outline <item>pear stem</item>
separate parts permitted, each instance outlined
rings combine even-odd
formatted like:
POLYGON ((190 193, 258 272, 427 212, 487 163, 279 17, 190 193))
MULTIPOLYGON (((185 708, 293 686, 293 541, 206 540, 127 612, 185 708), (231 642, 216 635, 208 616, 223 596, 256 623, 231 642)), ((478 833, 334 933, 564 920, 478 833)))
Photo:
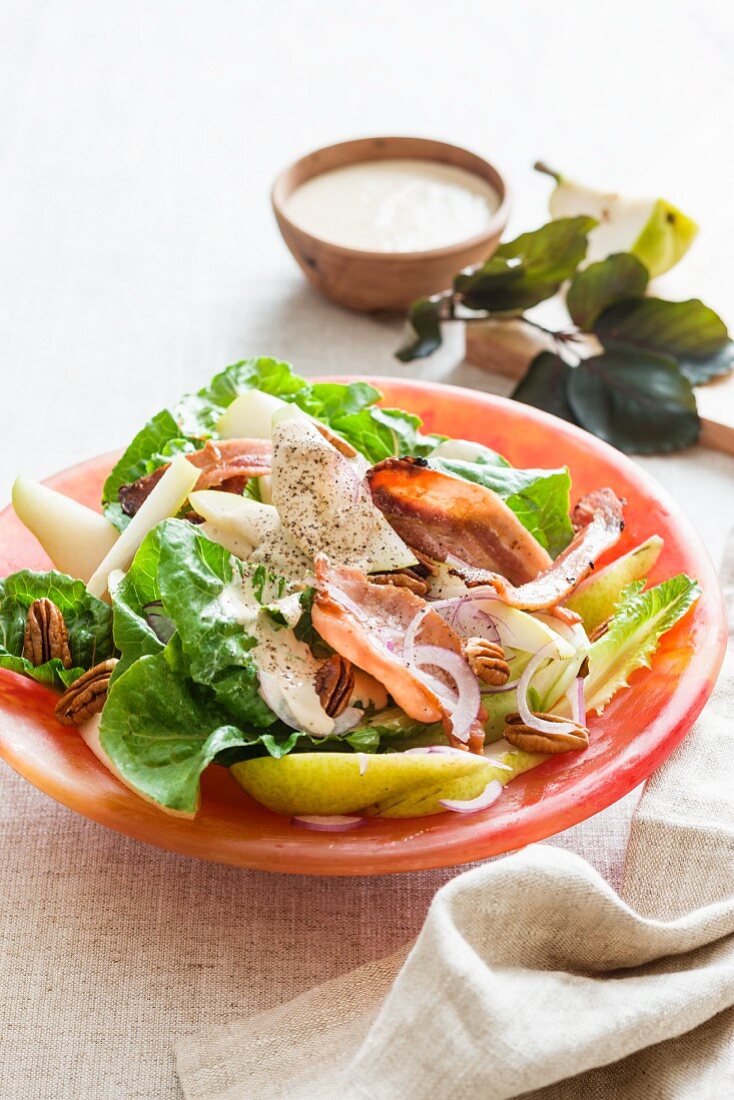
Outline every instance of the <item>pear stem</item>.
POLYGON ((533 166, 536 171, 549 176, 554 179, 557 183, 561 183, 561 174, 549 166, 544 162, 539 160, 535 162, 533 166))

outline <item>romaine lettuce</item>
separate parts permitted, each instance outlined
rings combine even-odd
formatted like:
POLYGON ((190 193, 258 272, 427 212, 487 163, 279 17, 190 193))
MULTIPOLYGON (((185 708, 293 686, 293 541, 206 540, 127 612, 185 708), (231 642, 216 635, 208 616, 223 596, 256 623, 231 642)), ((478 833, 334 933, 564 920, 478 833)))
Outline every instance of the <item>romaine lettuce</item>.
POLYGON ((176 634, 169 644, 157 654, 142 656, 112 682, 100 723, 100 743, 122 778, 144 796, 164 807, 184 813, 194 813, 198 804, 200 774, 221 750, 244 744, 248 736, 233 724, 226 711, 218 706, 209 689, 193 682, 188 675, 188 662, 182 650, 180 638, 176 634))
POLYGON ((660 638, 686 613, 702 592, 697 582, 683 573, 642 592, 643 581, 634 582, 623 591, 615 613, 610 621, 608 631, 592 644, 588 652, 589 674, 585 682, 586 710, 600 713, 616 692, 627 685, 630 674, 638 668, 649 667, 660 638))

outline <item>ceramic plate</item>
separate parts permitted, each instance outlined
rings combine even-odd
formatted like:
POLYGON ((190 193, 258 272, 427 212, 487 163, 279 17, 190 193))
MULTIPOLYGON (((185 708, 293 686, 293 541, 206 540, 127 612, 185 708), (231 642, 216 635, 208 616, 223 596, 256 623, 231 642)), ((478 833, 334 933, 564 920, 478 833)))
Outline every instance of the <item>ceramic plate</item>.
MULTIPOLYGON (((512 782, 495 805, 473 816, 446 814, 405 821, 373 821, 350 833, 338 834, 308 832, 252 802, 222 768, 210 767, 204 776, 202 807, 195 821, 173 818, 145 803, 114 779, 99 763, 76 734, 59 726, 53 716, 54 693, 30 681, 0 670, 0 754, 23 777, 67 807, 125 835, 182 854, 243 867, 302 874, 365 875, 453 865, 503 853, 553 835, 593 815, 628 793, 662 763, 686 734, 712 691, 725 649, 724 614, 719 586, 711 563, 695 531, 667 495, 630 459, 573 426, 522 404, 453 387, 371 378, 384 392, 387 403, 419 413, 429 430, 476 440, 500 451, 517 467, 570 466, 575 497, 607 484, 628 501, 624 537, 611 556, 617 556, 655 532, 665 537, 665 548, 651 577, 652 583, 683 571, 699 579, 704 593, 693 609, 662 641, 651 668, 634 673, 629 690, 620 692, 603 714, 590 722, 591 742, 587 752, 554 758, 512 782)), ((49 568, 49 561, 9 508, 0 515, 0 577, 24 567, 49 568)), ((56 475, 47 484, 96 508, 102 483, 115 457, 107 454, 56 475)))

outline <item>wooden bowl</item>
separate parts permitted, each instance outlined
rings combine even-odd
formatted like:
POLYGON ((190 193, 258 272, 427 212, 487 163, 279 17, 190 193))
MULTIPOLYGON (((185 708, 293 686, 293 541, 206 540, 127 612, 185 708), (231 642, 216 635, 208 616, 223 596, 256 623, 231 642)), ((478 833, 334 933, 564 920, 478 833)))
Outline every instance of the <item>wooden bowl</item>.
POLYGON ((509 216, 510 202, 507 183, 498 170, 483 158, 463 148, 435 140, 407 137, 377 137, 349 141, 319 149, 296 161, 278 176, 272 190, 272 205, 282 235, 289 249, 311 283, 325 295, 340 304, 361 311, 391 310, 404 311, 413 300, 439 292, 450 286, 454 275, 465 267, 483 262, 496 248, 509 216), (407 158, 437 161, 467 170, 487 181, 498 193, 500 204, 489 225, 481 234, 446 247, 417 252, 374 252, 341 246, 313 236, 292 222, 285 211, 287 200, 298 186, 323 172, 355 163, 395 158, 407 158))

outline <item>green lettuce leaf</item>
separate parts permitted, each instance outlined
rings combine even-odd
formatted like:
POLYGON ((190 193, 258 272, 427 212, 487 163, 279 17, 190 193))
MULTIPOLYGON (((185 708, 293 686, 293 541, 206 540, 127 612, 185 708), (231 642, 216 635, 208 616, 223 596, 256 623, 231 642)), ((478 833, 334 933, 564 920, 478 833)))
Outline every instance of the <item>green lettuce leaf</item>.
POLYGON ((115 645, 121 653, 121 658, 113 674, 113 680, 121 675, 130 665, 143 656, 151 656, 163 651, 164 644, 150 623, 146 608, 160 600, 160 592, 157 581, 157 574, 160 555, 160 524, 146 536, 138 550, 129 569, 120 583, 113 588, 112 597, 115 645))
POLYGON ((100 743, 124 780, 145 797, 170 810, 191 814, 198 809, 200 774, 219 752, 246 742, 248 735, 233 725, 227 713, 217 705, 210 689, 194 683, 188 676, 187 661, 177 634, 161 652, 139 658, 112 682, 100 723, 100 743))
POLYGON ((624 590, 607 632, 591 646, 588 654, 589 674, 585 682, 586 705, 588 710, 600 713, 617 691, 626 686, 631 672, 643 667, 649 667, 660 638, 666 632, 684 615, 698 598, 701 590, 697 582, 683 573, 645 591, 641 590, 644 582, 635 582, 624 590))
POLYGON ((429 461, 432 467, 491 489, 502 498, 524 526, 554 558, 570 543, 573 531, 569 516, 571 480, 567 467, 545 470, 521 470, 505 465, 492 465, 481 462, 470 462, 434 457, 429 461))
POLYGON ((112 656, 114 649, 112 630, 112 613, 110 607, 88 593, 83 582, 57 572, 36 572, 24 570, 0 580, 0 667, 29 676, 40 682, 59 687, 66 687, 88 669, 112 656), (73 669, 65 670, 59 659, 55 658, 37 667, 22 656, 24 635, 28 609, 35 599, 49 598, 62 612, 69 636, 69 645, 73 662, 73 669))
POLYGON ((250 651, 257 642, 228 608, 223 596, 224 588, 241 580, 241 564, 224 548, 206 538, 189 522, 169 519, 159 525, 160 551, 157 574, 157 581, 164 612, 176 627, 188 665, 188 674, 196 683, 209 686, 219 704, 225 707, 231 719, 240 724, 262 727, 271 725, 277 720, 258 693, 257 669, 250 651))

